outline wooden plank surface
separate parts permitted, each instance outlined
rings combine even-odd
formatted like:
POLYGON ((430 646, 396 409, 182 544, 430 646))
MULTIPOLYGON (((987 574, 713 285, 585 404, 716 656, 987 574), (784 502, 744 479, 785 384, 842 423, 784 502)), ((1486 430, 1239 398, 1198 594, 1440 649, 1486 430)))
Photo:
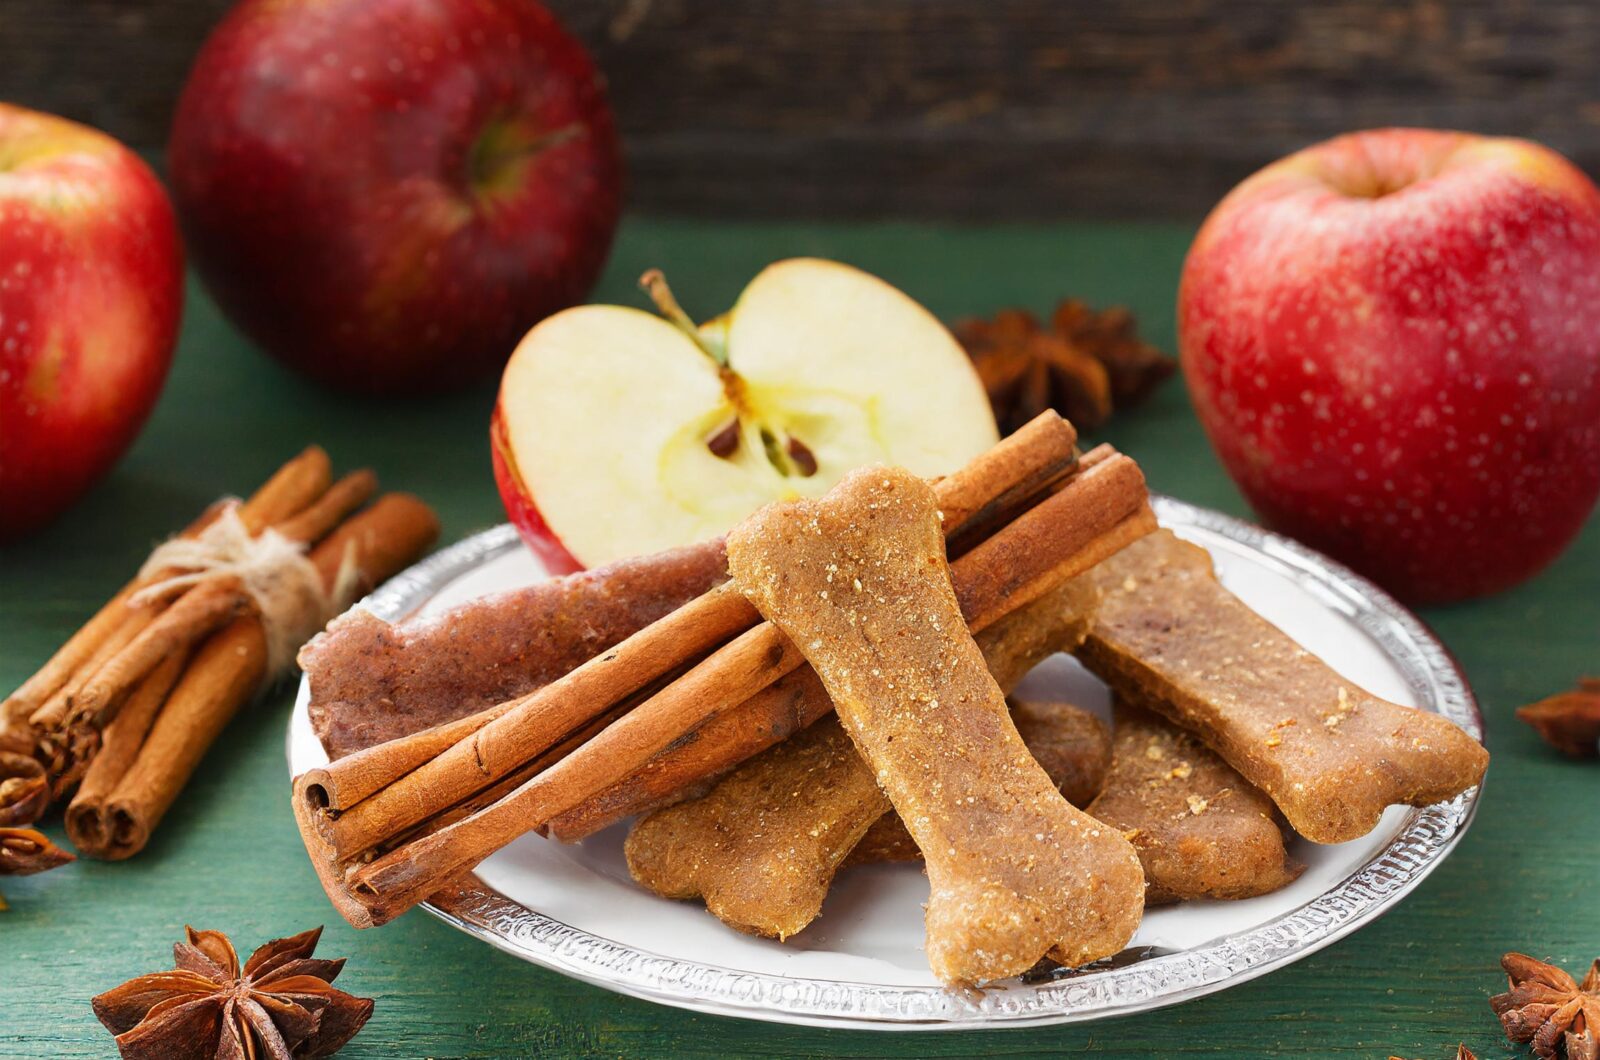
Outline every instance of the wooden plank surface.
MULTIPOLYGON (((1454 127, 1538 138, 1600 173, 1600 7, 1582 0, 1146 0, 1127 4, 1091 0, 550 0, 550 5, 592 49, 608 76, 626 140, 634 207, 712 217, 907 216, 973 218, 1198 216, 1243 175, 1296 147, 1349 129, 1390 124, 1454 127)), ((0 96, 95 123, 144 150, 164 143, 174 98, 201 39, 228 6, 227 0, 0 0, 0 96)))
MULTIPOLYGON (((1458 849, 1412 896, 1378 922, 1298 964, 1217 995, 1157 1013, 1070 1027, 954 1035, 833 1032, 705 1017, 610 994, 514 960, 416 911, 381 929, 358 933, 339 922, 315 881, 291 821, 283 743, 292 692, 282 689, 233 722, 145 853, 120 865, 85 862, 32 878, 0 881, 13 909, 0 915, 0 1057, 107 1057, 110 1043, 90 1014, 88 998, 134 975, 166 966, 184 923, 229 931, 242 948, 324 922, 326 954, 351 958, 340 985, 378 1000, 375 1019, 345 1054, 352 1057, 655 1056, 914 1056, 1084 1054, 1110 1057, 1249 1056, 1448 1057, 1463 1039, 1486 1057, 1509 1055, 1484 999, 1502 987, 1497 957, 1515 947, 1577 969, 1599 953, 1600 769, 1555 758, 1511 714, 1513 707, 1600 668, 1600 525, 1594 524, 1557 567, 1529 586, 1493 600, 1429 612, 1426 616, 1465 665, 1486 709, 1493 760, 1479 817, 1458 849)), ((491 389, 425 402, 359 402, 311 388, 250 351, 195 290, 172 383, 145 435, 114 475, 51 534, 0 553, 0 685, 15 685, 131 571, 151 544, 221 492, 245 490, 307 441, 325 443, 340 467, 371 463, 391 487, 415 490, 440 508, 447 542, 501 520, 485 446, 491 389)), ((1171 348, 1173 293, 1189 227, 1076 225, 970 229, 912 226, 707 225, 629 220, 599 297, 640 303, 632 281, 645 266, 664 266, 686 305, 702 315, 726 305, 762 263, 798 252, 836 256, 885 275, 947 317, 1016 303, 1043 309, 1064 293, 1133 306, 1156 342, 1171 348)), ((1213 461, 1177 384, 1101 435, 1139 458, 1156 489, 1241 514, 1239 498, 1213 461)))

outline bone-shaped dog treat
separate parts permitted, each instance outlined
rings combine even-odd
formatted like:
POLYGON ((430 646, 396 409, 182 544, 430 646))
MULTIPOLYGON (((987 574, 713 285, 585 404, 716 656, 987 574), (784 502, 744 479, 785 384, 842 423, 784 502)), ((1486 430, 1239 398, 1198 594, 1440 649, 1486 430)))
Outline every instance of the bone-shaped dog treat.
POLYGON ((1147 881, 1146 905, 1201 898, 1240 899, 1270 893, 1294 881, 1305 868, 1288 856, 1274 803, 1193 736, 1158 715, 1119 701, 1116 706, 1111 767, 1102 792, 1088 808, 1091 815, 1109 826, 1122 829, 1139 852, 1147 881))
POLYGON ((751 517, 728 537, 730 573, 760 611, 790 637, 826 686, 839 718, 925 855, 931 890, 926 917, 928 958, 935 976, 948 983, 967 984, 1018 975, 1047 954, 1072 966, 1115 953, 1132 937, 1142 912, 1144 881, 1135 851, 1120 834, 1070 806, 1026 749, 962 619, 950 582, 933 494, 925 483, 901 469, 867 469, 850 474, 822 500, 772 505, 751 517))
MULTIPOLYGON (((799 734, 746 762, 704 795, 642 817, 629 834, 625 850, 634 880, 660 896, 678 899, 704 898, 709 911, 733 928, 782 940, 800 931, 818 915, 836 871, 848 854, 854 858, 864 834, 878 833, 876 851, 920 859, 920 853, 837 720, 826 716, 799 734)), ((1086 575, 1070 580, 976 635, 987 666, 1002 688, 1009 688, 1048 655, 1076 647, 1086 634, 1099 593, 1086 575)), ((1084 771, 1065 743, 1076 735, 1048 722, 1062 717, 1028 706, 1023 714, 1037 730, 1039 745, 1054 763, 1070 767, 1065 782, 1081 789, 1084 771)), ((1109 740, 1097 718, 1083 715, 1100 728, 1100 748, 1109 760, 1109 740)), ((1106 761, 1098 762, 1103 778, 1106 761)))
POLYGON ((1128 547, 1095 570, 1104 593, 1099 616, 1078 657, 1121 695, 1160 712, 1197 734, 1235 769, 1271 797, 1298 833, 1319 843, 1340 843, 1370 833, 1389 804, 1422 806, 1455 796, 1481 781, 1489 757, 1481 745, 1442 716, 1385 701, 1345 679, 1219 585, 1206 552, 1162 530, 1128 547))
POLYGON ((661 896, 676 899, 704 898, 708 911, 735 930, 786 940, 808 925, 817 916, 837 868, 873 822, 890 811, 890 804, 834 717, 822 719, 736 769, 702 797, 662 809, 637 821, 624 846, 631 875, 640 885, 661 896))
MULTIPOLYGON (((1010 698, 1011 717, 1030 752, 1071 805, 1086 810, 1104 785, 1111 759, 1112 737, 1105 723, 1090 712, 1067 702, 1010 698)), ((846 858, 844 867, 887 862, 922 862, 922 853, 896 813, 886 813, 874 823, 846 858)))

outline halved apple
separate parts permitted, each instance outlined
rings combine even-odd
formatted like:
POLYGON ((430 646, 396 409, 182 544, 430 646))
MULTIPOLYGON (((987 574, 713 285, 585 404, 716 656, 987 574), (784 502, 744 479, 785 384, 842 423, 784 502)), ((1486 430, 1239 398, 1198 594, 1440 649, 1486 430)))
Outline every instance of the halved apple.
POLYGON ((586 305, 550 316, 527 333, 507 365, 490 429, 496 478, 510 518, 551 570, 566 571, 706 539, 724 532, 751 511, 777 498, 821 495, 851 468, 877 462, 900 465, 926 477, 949 473, 997 442, 996 426, 984 391, 965 352, 935 317, 895 287, 853 267, 819 259, 791 259, 768 266, 745 288, 732 310, 697 328, 678 306, 658 273, 644 279, 663 316, 620 306, 586 305))

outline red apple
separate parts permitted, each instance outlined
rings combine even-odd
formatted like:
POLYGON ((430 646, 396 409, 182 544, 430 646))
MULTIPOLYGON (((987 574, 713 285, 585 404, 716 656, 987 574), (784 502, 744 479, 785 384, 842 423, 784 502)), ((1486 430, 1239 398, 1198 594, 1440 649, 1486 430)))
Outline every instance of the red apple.
POLYGON ((188 242, 207 285, 230 318, 270 352, 323 382, 369 392, 429 392, 493 374, 531 323, 586 296, 604 262, 619 212, 621 171, 618 142, 600 77, 584 49, 535 0, 245 0, 228 15, 202 48, 180 99, 169 150, 174 192, 188 242))
POLYGON ((1256 173, 1231 192, 1208 217, 1186 260, 1178 301, 1183 366, 1203 425, 1228 471, 1266 522, 1356 567, 1411 602, 1440 602, 1496 592, 1525 580, 1549 564, 1577 534, 1600 493, 1600 190, 1557 153, 1530 142, 1427 130, 1389 129, 1351 134, 1303 150, 1256 173))
POLYGON ((0 103, 0 539, 13 539, 47 522, 87 490, 127 449, 155 404, 170 365, 183 298, 182 250, 171 206, 157 178, 138 157, 109 136, 68 120, 0 103))

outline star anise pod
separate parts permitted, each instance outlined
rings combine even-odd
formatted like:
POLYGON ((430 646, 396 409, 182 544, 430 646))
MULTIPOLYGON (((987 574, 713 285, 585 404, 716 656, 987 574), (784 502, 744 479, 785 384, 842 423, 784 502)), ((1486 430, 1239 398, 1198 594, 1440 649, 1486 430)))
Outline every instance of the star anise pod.
POLYGON ((1558 1057, 1563 1045, 1567 1060, 1600 1060, 1600 959, 1596 960, 1581 984, 1561 969, 1519 953, 1505 954, 1501 963, 1509 978, 1509 991, 1490 998, 1490 1004, 1503 1026, 1509 1041, 1530 1044, 1535 1055, 1548 1060, 1558 1057))
POLYGON ((122 1057, 132 1060, 254 1060, 257 1056, 283 1060, 331 1055, 348 1042, 371 1016, 374 1001, 353 996, 331 986, 345 962, 312 958, 321 927, 291 937, 272 941, 255 950, 241 970, 235 948, 221 932, 186 929, 187 941, 174 944, 175 970, 138 977, 92 999, 94 1013, 115 1036, 122 1057))
POLYGON ((43 766, 31 756, 0 750, 0 827, 20 826, 33 823, 42 816, 50 801, 50 787, 43 766))
POLYGON ((1557 694, 1517 710, 1517 716, 1535 728, 1545 741, 1565 754, 1576 757, 1600 757, 1600 678, 1582 678, 1576 689, 1557 694))
POLYGON ((1077 299, 1063 299, 1052 313, 1052 327, 1056 334, 1091 354, 1106 367, 1110 380, 1113 405, 1119 410, 1131 407, 1142 401, 1176 371, 1176 362, 1154 346, 1139 338, 1134 317, 1128 308, 1117 306, 1098 312, 1077 299))
POLYGON ((955 322, 954 332, 972 358, 987 393, 1002 433, 1010 433, 1045 410, 1053 407, 1082 431, 1091 431, 1104 424, 1114 409, 1136 404, 1175 369, 1172 361, 1136 336, 1132 315, 1120 307, 1097 313, 1075 299, 1059 303, 1046 329, 1032 313, 1018 309, 1003 310, 989 320, 970 318, 955 322))
MULTIPOLYGON (((15 875, 31 875, 61 866, 75 860, 73 855, 56 846, 41 832, 26 828, 0 827, 0 876, 15 875)), ((0 896, 0 911, 8 907, 0 896)))

